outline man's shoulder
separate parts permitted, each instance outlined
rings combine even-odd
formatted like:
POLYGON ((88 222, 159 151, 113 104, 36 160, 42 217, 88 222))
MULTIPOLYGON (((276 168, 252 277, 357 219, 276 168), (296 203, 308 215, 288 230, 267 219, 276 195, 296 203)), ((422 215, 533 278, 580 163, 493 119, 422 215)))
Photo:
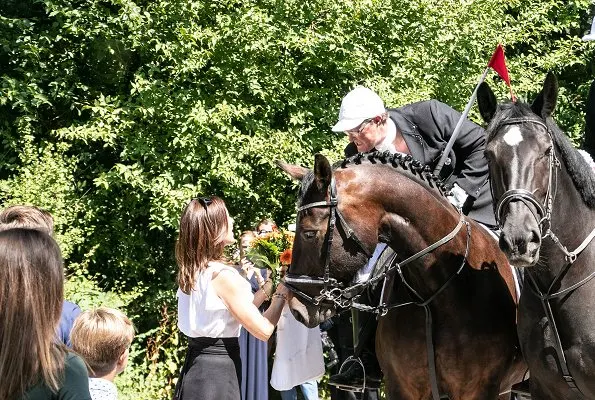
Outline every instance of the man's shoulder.
POLYGON ((434 112, 443 110, 454 111, 450 106, 436 99, 428 99, 408 104, 394 109, 389 110, 399 112, 405 114, 416 114, 422 112, 434 112))

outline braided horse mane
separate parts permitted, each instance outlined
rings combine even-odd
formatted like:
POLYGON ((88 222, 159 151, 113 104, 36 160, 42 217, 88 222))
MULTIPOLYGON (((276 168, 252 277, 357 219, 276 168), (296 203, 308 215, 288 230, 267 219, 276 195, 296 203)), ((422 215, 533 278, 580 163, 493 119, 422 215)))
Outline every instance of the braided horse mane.
POLYGON ((430 167, 415 159, 410 154, 383 152, 376 151, 367 153, 359 153, 355 155, 338 162, 333 165, 333 170, 340 168, 344 169, 354 164, 357 165, 367 162, 373 164, 382 164, 391 166, 403 174, 414 179, 416 182, 420 183, 429 190, 437 192, 444 197, 447 195, 448 191, 447 187, 440 177, 432 173, 430 167))

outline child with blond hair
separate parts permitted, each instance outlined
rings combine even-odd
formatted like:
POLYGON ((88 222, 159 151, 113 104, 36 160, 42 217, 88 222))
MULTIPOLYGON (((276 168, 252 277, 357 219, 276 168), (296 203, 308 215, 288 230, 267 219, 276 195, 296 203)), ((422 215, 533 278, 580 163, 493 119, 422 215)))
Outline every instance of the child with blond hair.
POLYGON ((131 321, 121 311, 105 307, 100 307, 93 310, 83 312, 76 320, 72 329, 71 338, 73 350, 83 357, 87 363, 89 372, 89 389, 92 400, 117 400, 117 390, 113 381, 117 375, 124 370, 128 362, 129 348, 134 337, 134 327, 131 321))

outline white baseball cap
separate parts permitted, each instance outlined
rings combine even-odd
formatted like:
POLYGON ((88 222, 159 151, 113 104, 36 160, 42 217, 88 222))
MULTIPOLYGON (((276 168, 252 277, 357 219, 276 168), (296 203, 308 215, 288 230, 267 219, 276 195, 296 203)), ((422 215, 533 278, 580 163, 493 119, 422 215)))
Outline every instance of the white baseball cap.
POLYGON ((362 86, 357 86, 344 97, 341 104, 339 115, 339 121, 332 127, 332 131, 337 132, 341 132, 350 130, 356 127, 366 120, 381 115, 386 111, 382 100, 374 91, 362 86))
POLYGON ((584 41, 588 41, 595 40, 595 16, 593 19, 590 33, 582 37, 583 42, 584 41))

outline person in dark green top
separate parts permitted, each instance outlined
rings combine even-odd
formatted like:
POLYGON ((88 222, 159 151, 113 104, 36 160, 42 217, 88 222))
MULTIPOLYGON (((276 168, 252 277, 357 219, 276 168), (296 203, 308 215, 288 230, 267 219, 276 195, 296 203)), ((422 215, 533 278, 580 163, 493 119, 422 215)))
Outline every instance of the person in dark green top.
POLYGON ((64 276, 62 258, 58 245, 47 233, 36 229, 15 228, 0 231, 0 322, 0 396, 0 400, 91 400, 88 387, 88 376, 83 360, 67 350, 65 346, 55 341, 55 334, 62 310, 64 276))
POLYGON ((64 378, 60 387, 57 393, 53 393, 51 389, 44 382, 40 382, 28 390, 22 398, 22 400, 44 400, 48 399, 57 400, 68 400, 91 399, 89 392, 88 377, 87 369, 83 360, 72 352, 67 352, 64 365, 64 378))

